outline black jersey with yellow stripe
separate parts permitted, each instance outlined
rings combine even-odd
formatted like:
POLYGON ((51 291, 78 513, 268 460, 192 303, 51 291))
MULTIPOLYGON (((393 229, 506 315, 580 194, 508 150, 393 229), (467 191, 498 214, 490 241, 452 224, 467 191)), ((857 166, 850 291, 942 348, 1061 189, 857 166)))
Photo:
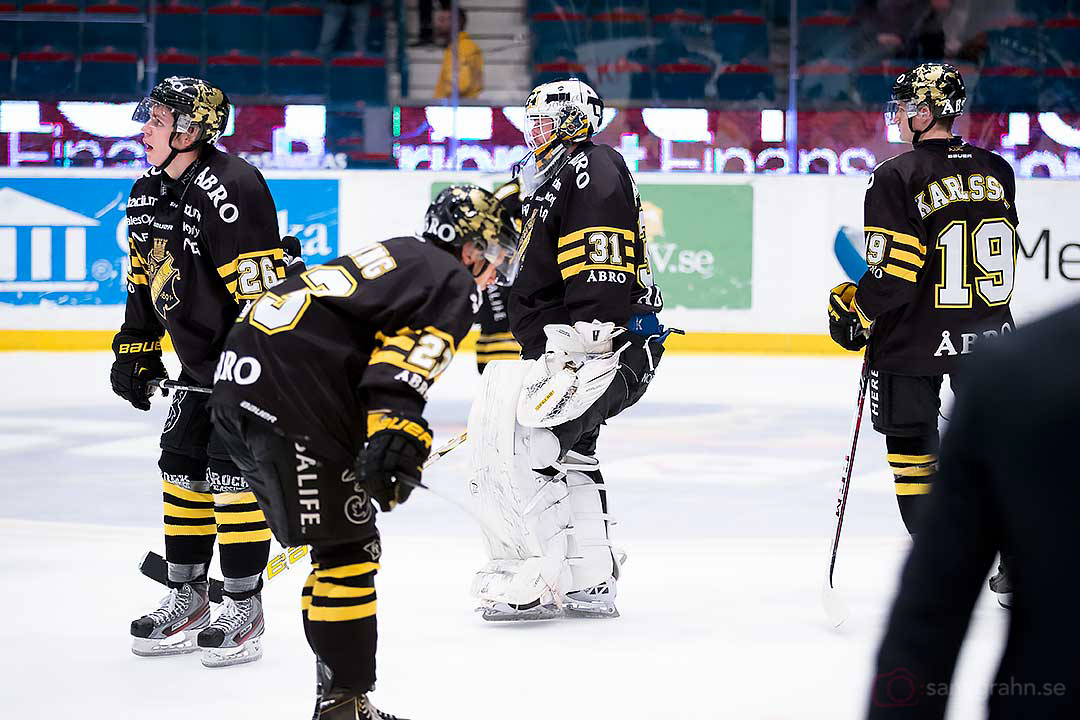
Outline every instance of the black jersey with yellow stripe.
POLYGON ((157 341, 167 330, 185 371, 196 381, 209 386, 225 337, 245 301, 256 297, 285 277, 284 249, 278 231, 276 206, 260 171, 241 159, 208 146, 176 180, 152 167, 134 183, 127 205, 127 223, 129 250, 128 296, 122 333, 157 341))
POLYGON ((621 155, 609 146, 586 142, 579 144, 565 166, 530 195, 522 203, 521 266, 508 300, 511 330, 523 348, 526 357, 535 357, 545 348, 544 326, 552 323, 569 324, 579 321, 608 321, 624 326, 633 315, 659 312, 663 301, 651 275, 637 187, 621 155))
POLYGON ((952 371, 958 357, 970 353, 978 343, 1014 329, 1010 305, 1014 283, 1018 220, 1013 169, 998 155, 954 138, 920 142, 910 151, 879 165, 870 177, 864 207, 867 271, 859 281, 854 303, 864 322, 873 322, 870 347, 872 366, 878 370, 911 375, 943 375, 952 371))
POLYGON ((417 237, 397 237, 373 244, 289 278, 260 297, 245 310, 229 334, 215 376, 211 407, 238 408, 253 417, 307 443, 329 457, 350 465, 365 440, 366 412, 386 409, 419 416, 425 405, 429 387, 448 365, 472 324, 481 300, 472 275, 454 255, 417 237))

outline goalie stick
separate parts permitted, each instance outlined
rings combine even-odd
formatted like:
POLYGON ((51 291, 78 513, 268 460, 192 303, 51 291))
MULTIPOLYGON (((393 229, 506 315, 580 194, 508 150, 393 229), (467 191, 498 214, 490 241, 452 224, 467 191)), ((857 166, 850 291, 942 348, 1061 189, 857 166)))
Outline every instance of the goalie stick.
POLYGON ((855 414, 852 420, 849 443, 835 510, 836 524, 831 546, 830 558, 822 590, 822 604, 828 620, 832 627, 839 628, 848 617, 849 609, 837 591, 834 584, 834 576, 839 544, 848 496, 869 377, 869 352, 865 351, 860 373, 859 388, 855 414))
MULTIPOLYGON (((308 552, 308 546, 297 546, 285 550, 270 558, 263 573, 263 582, 268 582, 306 556, 308 552)), ((141 573, 147 577, 163 585, 167 584, 167 562, 160 554, 149 550, 143 557, 138 566, 141 573)), ((465 442, 468 433, 463 432, 434 451, 425 462, 423 468, 427 468, 465 442)), ((458 507, 483 525, 483 520, 469 509, 452 498, 434 490, 421 482, 413 482, 406 480, 409 484, 427 491, 458 507)), ((223 583, 220 579, 211 577, 208 581, 208 592, 211 602, 222 603, 223 583)), ((180 386, 172 389, 186 389, 180 386)))

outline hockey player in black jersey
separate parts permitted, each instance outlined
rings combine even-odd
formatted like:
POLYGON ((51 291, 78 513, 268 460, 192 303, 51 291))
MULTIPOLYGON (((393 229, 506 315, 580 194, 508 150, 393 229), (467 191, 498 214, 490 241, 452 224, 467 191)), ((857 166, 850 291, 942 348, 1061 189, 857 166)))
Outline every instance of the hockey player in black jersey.
MULTIPOLYGON (((275 204, 260 173, 246 162, 215 149, 214 143, 225 129, 231 106, 222 91, 199 79, 170 77, 157 84, 137 108, 132 119, 143 123, 142 136, 151 168, 134 184, 127 207, 130 265, 125 319, 113 342, 112 389, 139 410, 149 410, 151 382, 168 376, 161 360, 161 339, 167 331, 181 363, 181 383, 209 386, 226 336, 244 301, 256 297, 284 276, 283 245, 279 237, 275 204)), ((201 651, 204 665, 220 667, 259 659, 263 629, 260 575, 267 561, 271 534, 254 498, 211 427, 205 394, 177 391, 162 433, 159 465, 163 480, 165 545, 170 593, 158 609, 132 622, 133 650, 138 655, 166 655, 201 651), (221 612, 212 620, 206 582, 216 536, 219 543, 225 598, 221 612)))
POLYGON ((870 177, 864 207, 867 270, 857 285, 845 282, 832 290, 829 302, 830 333, 836 342, 852 351, 869 344, 869 394, 874 428, 884 435, 901 515, 909 533, 917 533, 919 516, 937 470, 939 393, 944 374, 955 384, 963 382, 963 358, 992 337, 1011 332, 1014 326, 1009 304, 1013 291, 1018 221, 1013 170, 1005 160, 952 134, 953 121, 965 110, 966 92, 961 75, 951 64, 927 63, 899 76, 894 85, 886 120, 897 125, 903 139, 912 143, 913 149, 879 165, 870 177))
MULTIPOLYGON (((496 283, 489 286, 484 291, 484 298, 476 319, 480 327, 479 334, 476 343, 476 357, 478 371, 482 373, 488 363, 497 360, 518 359, 521 349, 510 330, 508 307, 508 287, 496 283)), ((520 186, 516 179, 508 182, 493 191, 495 195, 509 212, 517 230, 520 231, 521 214, 520 186)))
POLYGON ((546 618, 561 613, 616 617, 614 599, 621 555, 609 540, 606 490, 594 454, 601 424, 641 398, 662 355, 664 332, 657 318, 663 300, 650 272, 637 188, 621 156, 613 149, 590 141, 602 121, 603 103, 592 88, 577 78, 537 86, 526 101, 526 140, 532 151, 520 169, 523 226, 509 297, 510 328, 527 362, 491 364, 485 372, 484 388, 470 416, 469 441, 495 450, 479 462, 469 483, 480 511, 491 517, 488 526, 506 528, 499 537, 484 528, 490 561, 473 582, 486 620, 546 618))
POLYGON ((374 581, 381 553, 373 500, 385 512, 408 499, 431 447, 432 435, 423 417, 428 389, 450 362, 474 320, 481 292, 512 259, 518 237, 507 212, 489 191, 466 185, 446 188, 429 207, 422 236, 391 238, 311 269, 269 291, 245 311, 229 336, 217 368, 212 403, 215 423, 257 497, 277 540, 286 546, 311 545, 313 568, 302 593, 303 620, 309 644, 319 660, 320 694, 315 717, 325 720, 377 720, 391 717, 374 709, 366 696, 375 683, 376 622, 374 581))

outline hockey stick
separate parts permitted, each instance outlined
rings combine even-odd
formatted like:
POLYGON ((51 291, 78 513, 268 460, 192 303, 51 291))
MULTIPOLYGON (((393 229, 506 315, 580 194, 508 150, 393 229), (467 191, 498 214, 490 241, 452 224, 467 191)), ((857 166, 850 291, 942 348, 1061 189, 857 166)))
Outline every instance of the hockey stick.
POLYGON ((150 381, 150 385, 160 390, 163 396, 167 396, 169 391, 187 391, 208 394, 212 393, 212 388, 206 387, 183 384, 177 381, 166 379, 157 379, 150 381))
MULTIPOLYGON (((270 558, 263 573, 264 581, 268 582, 307 555, 309 546, 298 546, 287 549, 270 558)), ((139 571, 147 577, 163 585, 167 584, 168 568, 167 561, 155 551, 148 551, 139 563, 139 571)), ((426 469, 466 441, 467 433, 463 432, 432 452, 422 468, 426 469)), ((484 522, 469 509, 452 498, 436 491, 421 482, 404 481, 409 484, 426 490, 467 512, 479 522, 484 522)), ((215 577, 208 580, 208 590, 211 601, 218 603, 222 602, 223 582, 215 577)), ((172 389, 185 389, 182 387, 176 387, 172 389)))
POLYGON ((848 617, 849 609, 836 590, 834 583, 834 576, 839 544, 848 496, 869 377, 869 351, 865 352, 860 376, 858 397, 850 433, 850 437, 835 513, 837 520, 831 547, 830 558, 822 590, 822 604, 829 622, 835 628, 839 628, 848 617))

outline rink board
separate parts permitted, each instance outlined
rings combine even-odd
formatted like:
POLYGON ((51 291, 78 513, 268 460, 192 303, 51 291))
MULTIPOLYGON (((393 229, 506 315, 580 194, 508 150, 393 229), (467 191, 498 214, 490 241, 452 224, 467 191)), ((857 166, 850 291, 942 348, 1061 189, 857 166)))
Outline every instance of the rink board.
MULTIPOLYGON (((845 227, 861 229, 865 177, 671 174, 638 173, 653 272, 667 299, 663 322, 689 333, 671 341, 671 352, 834 353, 827 336, 826 303, 828 289, 858 270, 848 257, 846 273, 837 256, 837 234, 845 227)), ((104 348, 122 320, 126 189, 139 173, 121 170, 10 169, 0 174, 0 350, 88 350, 104 348)), ((280 230, 300 236, 310 265, 375 241, 416 231, 432 194, 448 183, 468 181, 492 187, 505 177, 471 173, 376 171, 306 172, 266 171, 278 207, 280 230)), ((1021 221, 1013 311, 1020 324, 1080 298, 1080 245, 1072 234, 1080 219, 1075 199, 1080 181, 1020 180, 1016 197, 1021 221)))

